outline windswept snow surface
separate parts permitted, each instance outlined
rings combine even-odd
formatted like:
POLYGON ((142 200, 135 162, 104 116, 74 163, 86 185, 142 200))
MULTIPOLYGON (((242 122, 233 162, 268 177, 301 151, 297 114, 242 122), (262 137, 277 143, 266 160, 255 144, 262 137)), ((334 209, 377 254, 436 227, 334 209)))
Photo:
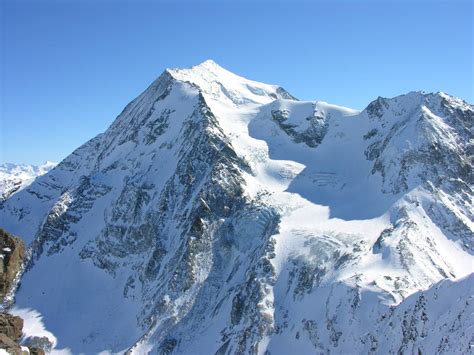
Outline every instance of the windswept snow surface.
POLYGON ((471 150, 473 106, 443 93, 414 92, 391 99, 378 98, 362 112, 322 102, 300 102, 280 87, 256 82, 235 75, 210 60, 189 69, 168 69, 124 110, 106 132, 84 144, 54 169, 0 205, 1 226, 25 239, 33 254, 15 299, 18 308, 38 311, 46 328, 57 338, 57 348, 86 353, 107 352, 209 354, 260 353, 395 353, 400 352, 466 353, 472 344, 473 230, 471 150))

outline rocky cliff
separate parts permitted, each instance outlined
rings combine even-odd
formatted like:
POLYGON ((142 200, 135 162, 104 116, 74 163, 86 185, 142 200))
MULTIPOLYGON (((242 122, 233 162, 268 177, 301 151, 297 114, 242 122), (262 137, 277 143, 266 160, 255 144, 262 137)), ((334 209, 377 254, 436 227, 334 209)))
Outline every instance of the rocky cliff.
POLYGON ((2 307, 6 307, 10 301, 15 290, 19 275, 22 270, 25 254, 25 247, 23 241, 19 238, 12 235, 0 228, 0 298, 2 301, 2 307))

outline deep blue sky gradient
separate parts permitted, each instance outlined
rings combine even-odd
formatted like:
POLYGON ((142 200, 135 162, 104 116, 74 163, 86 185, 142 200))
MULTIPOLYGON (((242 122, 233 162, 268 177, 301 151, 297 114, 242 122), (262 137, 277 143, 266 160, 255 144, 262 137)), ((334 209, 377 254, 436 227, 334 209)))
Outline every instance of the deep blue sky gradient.
POLYGON ((229 70, 250 79, 281 85, 299 99, 320 100, 361 109, 378 96, 390 97, 414 90, 444 91, 473 103, 473 8, 471 0, 419 1, 179 1, 43 1, 1 0, 0 162, 40 163, 46 160, 60 161, 81 144, 106 129, 126 104, 139 94, 167 67, 189 67, 210 58, 229 70))

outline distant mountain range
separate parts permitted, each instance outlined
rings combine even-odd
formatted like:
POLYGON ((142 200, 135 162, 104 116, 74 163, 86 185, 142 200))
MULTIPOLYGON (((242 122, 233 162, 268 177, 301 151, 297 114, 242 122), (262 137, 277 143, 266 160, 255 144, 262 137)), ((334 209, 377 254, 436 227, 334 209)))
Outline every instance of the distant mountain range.
POLYGON ((43 175, 56 166, 58 164, 48 161, 43 164, 38 166, 34 165, 8 163, 0 164, 0 200, 4 200, 14 193, 19 191, 32 183, 36 177, 43 175))
POLYGON ((0 204, 0 226, 23 239, 28 247, 26 264, 11 312, 25 319, 25 338, 46 337, 53 349, 64 353, 191 354, 458 354, 471 352, 474 338, 474 309, 473 138, 474 106, 444 93, 413 92, 392 98, 377 98, 361 111, 317 101, 300 101, 280 87, 247 80, 224 69, 211 60, 189 69, 167 69, 144 92, 126 106, 107 131, 85 143, 55 167, 22 190, 25 179, 19 181, 15 194, 0 204))

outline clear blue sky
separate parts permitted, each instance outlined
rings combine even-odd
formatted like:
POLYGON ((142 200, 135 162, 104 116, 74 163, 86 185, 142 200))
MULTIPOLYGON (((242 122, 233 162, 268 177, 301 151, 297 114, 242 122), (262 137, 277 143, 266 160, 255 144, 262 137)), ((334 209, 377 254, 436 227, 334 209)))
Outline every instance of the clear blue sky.
POLYGON ((46 160, 59 161, 87 140, 106 129, 125 105, 141 92, 167 67, 188 67, 210 58, 229 70, 251 79, 281 85, 299 99, 320 100, 361 109, 379 95, 389 97, 415 90, 444 91, 473 103, 473 9, 471 1, 348 1, 156 1, 43 1, 1 0, 1 103, 0 162, 40 163, 46 160))

